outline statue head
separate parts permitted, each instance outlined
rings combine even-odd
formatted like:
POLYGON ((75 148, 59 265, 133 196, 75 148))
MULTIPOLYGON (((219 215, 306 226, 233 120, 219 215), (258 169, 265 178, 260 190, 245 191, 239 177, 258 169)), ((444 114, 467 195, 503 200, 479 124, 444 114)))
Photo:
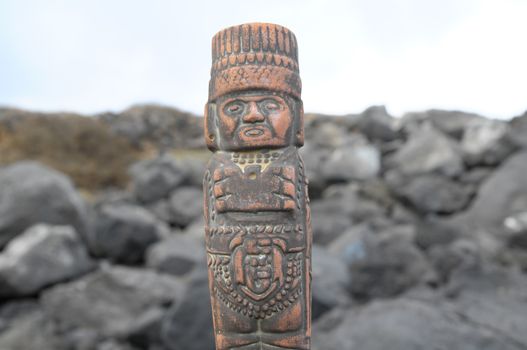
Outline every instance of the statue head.
POLYGON ((278 148, 293 145, 301 146, 303 142, 303 111, 301 99, 301 84, 298 71, 297 45, 295 35, 286 28, 273 24, 255 23, 231 27, 221 31, 214 36, 212 46, 212 66, 209 90, 209 99, 205 109, 205 136, 209 149, 216 150, 239 151, 263 148, 278 148))

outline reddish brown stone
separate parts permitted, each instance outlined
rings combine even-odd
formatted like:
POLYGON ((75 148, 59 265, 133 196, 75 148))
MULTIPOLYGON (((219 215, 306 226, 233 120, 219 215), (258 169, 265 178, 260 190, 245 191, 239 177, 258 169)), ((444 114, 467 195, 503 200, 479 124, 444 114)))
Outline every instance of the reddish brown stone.
POLYGON ((275 24, 255 23, 228 28, 215 35, 212 41, 212 66, 208 102, 205 109, 205 137, 208 146, 214 153, 208 165, 204 181, 205 202, 206 242, 216 344, 217 350, 244 349, 310 349, 311 325, 311 234, 309 204, 304 167, 297 148, 303 145, 303 113, 296 38, 288 29, 275 24))

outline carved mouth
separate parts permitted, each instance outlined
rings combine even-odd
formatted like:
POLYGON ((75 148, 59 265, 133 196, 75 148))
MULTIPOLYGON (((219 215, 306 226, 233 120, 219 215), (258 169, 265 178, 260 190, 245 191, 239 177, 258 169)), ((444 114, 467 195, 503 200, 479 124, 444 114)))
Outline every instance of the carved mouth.
POLYGON ((245 136, 252 137, 256 137, 261 136, 265 133, 264 132, 261 128, 252 128, 248 129, 243 132, 245 136))

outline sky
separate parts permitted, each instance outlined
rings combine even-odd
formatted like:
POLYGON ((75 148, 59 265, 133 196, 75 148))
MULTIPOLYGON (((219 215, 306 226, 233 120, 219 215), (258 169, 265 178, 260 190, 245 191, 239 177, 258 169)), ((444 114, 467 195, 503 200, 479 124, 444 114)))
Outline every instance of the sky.
POLYGON ((277 0, 255 1, 225 0, 218 1, 134 0, 0 0, 0 105, 43 111, 70 111, 91 114, 107 111, 120 111, 134 104, 157 103, 200 114, 207 98, 211 59, 210 48, 212 36, 224 27, 249 22, 267 22, 280 24, 292 30, 298 38, 305 111, 332 114, 358 113, 372 105, 385 105, 391 114, 399 116, 407 112, 435 108, 473 112, 493 118, 506 119, 522 114, 527 108, 527 0, 277 0))

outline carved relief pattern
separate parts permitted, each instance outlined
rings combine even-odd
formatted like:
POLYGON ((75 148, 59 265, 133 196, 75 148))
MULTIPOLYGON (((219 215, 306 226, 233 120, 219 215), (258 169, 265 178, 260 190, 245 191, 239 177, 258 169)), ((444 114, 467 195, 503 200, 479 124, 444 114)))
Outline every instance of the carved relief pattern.
POLYGON ((303 143, 303 112, 301 99, 296 38, 288 29, 277 25, 257 23, 228 28, 218 33, 213 39, 213 62, 205 120, 205 137, 208 147, 214 152, 204 177, 205 208, 205 234, 210 286, 217 350, 293 349, 310 350, 311 329, 311 273, 311 234, 306 180, 298 149, 303 143))

